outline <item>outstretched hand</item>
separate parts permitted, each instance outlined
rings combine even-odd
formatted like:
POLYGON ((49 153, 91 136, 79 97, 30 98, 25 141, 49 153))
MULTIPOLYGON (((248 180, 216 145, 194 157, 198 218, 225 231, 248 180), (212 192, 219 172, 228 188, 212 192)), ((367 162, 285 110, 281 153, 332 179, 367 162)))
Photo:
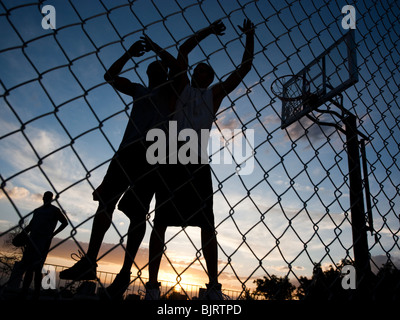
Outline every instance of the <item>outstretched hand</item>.
POLYGON ((142 56, 144 53, 149 51, 149 49, 147 49, 145 41, 141 40, 138 40, 130 47, 128 51, 131 56, 138 57, 142 56))
POLYGON ((255 27, 253 23, 252 23, 250 19, 245 19, 243 23, 243 27, 242 27, 238 25, 238 27, 241 31, 243 33, 247 35, 253 36, 255 32, 255 27))
POLYGON ((144 35, 140 37, 142 42, 143 42, 144 46, 144 47, 146 51, 147 52, 151 50, 153 50, 154 51, 156 47, 156 44, 151 40, 149 36, 145 35, 144 35))
POLYGON ((212 33, 218 36, 221 36, 225 34, 225 32, 226 28, 224 24, 221 20, 217 20, 208 27, 211 29, 212 33))

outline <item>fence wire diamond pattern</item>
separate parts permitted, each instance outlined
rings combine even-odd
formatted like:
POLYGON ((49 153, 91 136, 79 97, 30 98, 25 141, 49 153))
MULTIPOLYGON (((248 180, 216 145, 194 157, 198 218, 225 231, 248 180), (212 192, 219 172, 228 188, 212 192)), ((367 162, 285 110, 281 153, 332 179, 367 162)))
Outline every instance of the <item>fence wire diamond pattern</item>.
MULTIPOLYGON (((245 40, 237 26, 247 17, 256 26, 253 68, 241 84, 221 104, 212 132, 221 142, 219 150, 210 155, 214 193, 214 207, 219 256, 218 265, 220 281, 224 288, 240 291, 243 299, 247 290, 256 290, 257 279, 287 276, 297 287, 303 278, 315 275, 316 265, 327 271, 330 264, 336 271, 342 263, 354 263, 346 137, 339 129, 345 125, 333 114, 312 112, 319 121, 334 123, 337 127, 320 125, 305 117, 281 130, 281 103, 270 91, 272 80, 286 74, 295 74, 348 31, 342 27, 342 1, 228 1, 224 0, 184 1, 177 0, 159 1, 100 0, 82 1, 4 1, 0 3, 1 40, 0 45, 0 92, 1 234, 4 238, 20 225, 22 219, 29 220, 34 209, 39 206, 44 191, 51 190, 56 196, 55 204, 68 216, 69 225, 54 243, 47 259, 70 259, 65 254, 83 248, 88 241, 96 205, 90 193, 100 184, 110 160, 117 149, 132 106, 131 100, 111 88, 102 77, 113 62, 145 33, 176 57, 178 48, 190 35, 219 19, 226 25, 226 35, 210 37, 200 43, 189 57, 189 75, 198 62, 207 62, 215 69, 216 81, 224 80, 239 64, 245 40), (251 154, 242 165, 229 152, 241 136, 250 137, 251 154), (56 10, 56 28, 43 29, 41 8, 51 4, 56 10), (237 170, 248 164, 252 169, 250 174, 238 175, 237 170), (230 163, 218 164, 220 157, 229 157, 230 163), (228 136, 226 132, 235 132, 236 136, 228 136)), ((359 81, 343 93, 344 108, 356 115, 358 130, 366 135, 367 172, 372 206, 373 232, 368 233, 368 248, 372 271, 377 274, 386 267, 397 273, 400 265, 399 228, 400 142, 399 70, 400 2, 386 1, 356 1, 356 38, 359 81)), ((179 282, 200 284, 206 272, 198 228, 175 228, 168 228, 160 278, 179 282)), ((98 260, 121 265, 127 233, 128 219, 117 211, 98 260)), ((146 68, 155 58, 154 54, 147 53, 141 57, 134 58, 124 67, 123 76, 147 86, 146 68)), ((154 202, 147 219, 147 232, 137 257, 134 275, 147 276, 149 231, 153 228, 154 202)), ((333 105, 327 103, 320 108, 332 109, 333 105)), ((366 226, 372 226, 366 213, 366 226)), ((399 289, 399 281, 393 285, 399 289)))

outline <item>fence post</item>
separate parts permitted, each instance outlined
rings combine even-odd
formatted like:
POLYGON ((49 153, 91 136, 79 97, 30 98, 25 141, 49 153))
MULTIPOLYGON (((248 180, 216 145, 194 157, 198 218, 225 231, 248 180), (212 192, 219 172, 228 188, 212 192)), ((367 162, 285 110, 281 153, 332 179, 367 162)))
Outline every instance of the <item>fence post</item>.
POLYGON ((366 217, 364 205, 360 159, 358 134, 357 130, 356 117, 352 114, 348 114, 348 116, 343 119, 345 125, 348 160, 349 177, 350 187, 350 201, 351 217, 353 244, 354 256, 357 279, 357 288, 361 294, 367 294, 369 281, 371 272, 370 261, 367 236, 366 217))

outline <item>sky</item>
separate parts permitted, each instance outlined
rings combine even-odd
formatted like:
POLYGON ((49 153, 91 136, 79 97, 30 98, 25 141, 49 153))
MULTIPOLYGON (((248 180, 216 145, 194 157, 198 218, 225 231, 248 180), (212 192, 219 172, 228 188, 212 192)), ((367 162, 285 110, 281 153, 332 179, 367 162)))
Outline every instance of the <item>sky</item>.
MULTIPOLYGON (((178 48, 189 35, 219 19, 226 25, 225 36, 209 36, 189 55, 189 65, 205 60, 215 69, 216 81, 222 80, 240 64, 244 48, 244 40, 238 27, 247 16, 256 26, 255 55, 252 69, 241 84, 222 102, 213 130, 254 130, 253 156, 254 170, 250 175, 236 175, 234 164, 213 164, 214 209, 219 249, 220 280, 224 286, 241 290, 243 284, 252 288, 254 279, 273 274, 294 278, 311 274, 314 262, 326 267, 353 256, 352 247, 347 158, 344 135, 332 127, 317 125, 305 117, 281 130, 281 103, 270 91, 272 81, 282 75, 297 73, 348 31, 342 27, 344 1, 232 1, 225 0, 185 1, 70 0, 44 1, 43 5, 28 1, 2 0, 0 5, 0 146, 0 232, 4 234, 41 204, 41 194, 48 189, 58 195, 56 203, 67 214, 70 225, 58 236, 85 243, 89 241, 93 214, 97 207, 90 194, 101 182, 110 160, 120 143, 132 104, 130 97, 117 92, 102 79, 106 69, 144 33, 176 57, 178 48), (56 8, 56 29, 42 29, 41 7, 48 4, 56 8)), ((355 1, 357 54, 359 81, 343 93, 344 106, 358 117, 359 130, 371 138, 366 147, 374 224, 379 240, 377 244, 368 232, 370 254, 378 268, 388 257, 400 267, 399 237, 400 171, 397 161, 399 154, 399 50, 399 4, 388 0, 376 3, 369 1, 355 1)), ((196 260, 196 254, 201 247, 199 228, 168 228, 166 254, 178 272, 185 270, 189 264, 195 263, 181 275, 183 283, 204 284, 204 259, 196 260)), ((146 67, 156 58, 151 52, 127 63, 123 75, 132 81, 147 85, 146 67)), ((116 245, 127 231, 129 220, 116 209, 113 224, 103 242, 116 245)), ((74 242, 69 242, 50 252, 48 261, 64 265, 72 265, 69 255, 74 249, 74 242)), ((123 257, 104 257, 98 264, 108 271, 118 272, 123 257)), ((176 275, 164 257, 160 276, 161 280, 175 280, 176 275)), ((145 265, 153 213, 140 252, 140 264, 145 265)), ((325 114, 319 117, 324 121, 342 123, 325 114)), ((333 64, 341 65, 344 61, 336 54, 333 64)))

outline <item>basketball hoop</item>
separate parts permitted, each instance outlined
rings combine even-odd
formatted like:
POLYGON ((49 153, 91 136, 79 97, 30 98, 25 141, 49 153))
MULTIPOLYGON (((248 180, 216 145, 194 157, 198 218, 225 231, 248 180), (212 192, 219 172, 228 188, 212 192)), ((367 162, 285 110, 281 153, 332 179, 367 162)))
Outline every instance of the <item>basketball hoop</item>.
POLYGON ((304 116, 310 117, 310 113, 314 111, 319 111, 318 107, 326 103, 333 103, 343 111, 344 108, 333 102, 335 97, 340 97, 345 90, 353 85, 358 81, 357 55, 354 29, 349 31, 308 64, 296 74, 281 76, 274 80, 271 86, 271 92, 282 101, 281 125, 281 129, 284 129, 304 116), (342 54, 337 55, 338 52, 342 54))
POLYGON ((280 77, 279 77, 272 82, 271 86, 271 90, 273 94, 281 100, 286 102, 291 101, 296 101, 303 100, 309 95, 310 91, 310 85, 303 75, 285 75, 280 77))
POLYGON ((271 86, 271 90, 274 95, 282 101, 282 129, 288 125, 301 117, 305 114, 311 111, 310 101, 310 97, 313 96, 310 92, 310 82, 306 79, 305 74, 299 74, 297 75, 286 75, 279 77, 272 82, 271 86))

